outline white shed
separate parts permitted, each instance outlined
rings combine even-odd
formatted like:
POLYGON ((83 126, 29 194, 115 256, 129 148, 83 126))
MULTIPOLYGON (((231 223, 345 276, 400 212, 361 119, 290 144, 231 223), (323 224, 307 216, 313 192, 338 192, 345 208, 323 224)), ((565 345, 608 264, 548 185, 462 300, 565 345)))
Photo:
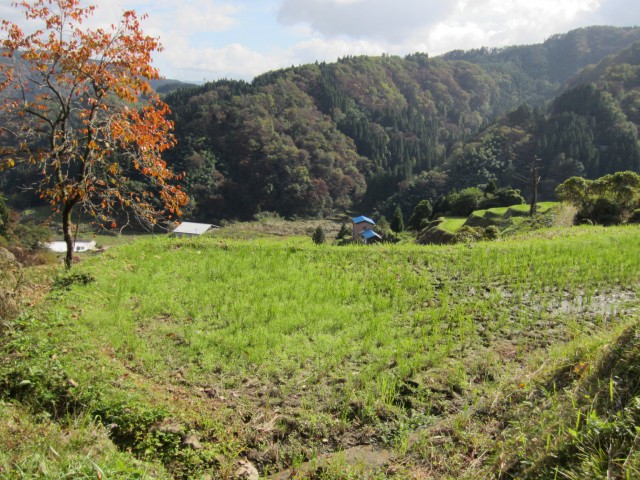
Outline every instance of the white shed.
POLYGON ((191 236, 196 236, 201 235, 219 227, 211 224, 206 224, 190 222, 183 222, 175 228, 172 232, 176 237, 191 236))
MULTIPOLYGON (((74 245, 74 252, 83 252, 88 251, 95 250, 96 246, 96 241, 76 241, 74 245)), ((67 251, 67 247, 65 241, 54 241, 46 244, 47 248, 52 251, 58 253, 64 253, 67 251)))

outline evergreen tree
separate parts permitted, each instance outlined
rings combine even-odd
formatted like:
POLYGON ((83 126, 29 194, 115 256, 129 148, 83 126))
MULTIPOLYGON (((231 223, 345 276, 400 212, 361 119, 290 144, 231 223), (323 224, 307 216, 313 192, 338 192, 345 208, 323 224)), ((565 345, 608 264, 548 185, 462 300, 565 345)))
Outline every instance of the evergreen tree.
POLYGON ((390 229, 397 233, 404 231, 404 224, 403 215, 401 210, 399 206, 397 206, 394 212, 392 219, 390 223, 390 229))
POLYGON ((343 222, 339 231, 336 237, 337 240, 341 240, 350 235, 350 233, 349 229, 345 223, 343 222))
POLYGON ((315 244, 317 245, 324 244, 325 242, 325 233, 322 227, 318 226, 314 231, 312 235, 312 239, 315 244))

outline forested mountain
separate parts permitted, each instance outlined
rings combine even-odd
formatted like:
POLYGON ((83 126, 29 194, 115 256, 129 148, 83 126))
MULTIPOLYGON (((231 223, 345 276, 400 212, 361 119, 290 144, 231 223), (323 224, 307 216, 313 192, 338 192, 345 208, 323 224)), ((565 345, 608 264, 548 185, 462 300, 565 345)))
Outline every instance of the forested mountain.
POLYGON ((178 80, 162 78, 160 79, 154 79, 149 81, 150 85, 157 93, 162 94, 168 94, 172 92, 181 88, 188 87, 194 85, 193 83, 183 82, 178 80))
POLYGON ((589 66, 565 85, 564 91, 553 100, 546 109, 523 105, 457 148, 441 168, 447 173, 450 186, 462 188, 484 183, 491 179, 497 180, 498 184, 516 186, 528 193, 530 186, 527 180, 534 158, 541 177, 540 192, 544 197, 551 198, 556 186, 570 176, 582 176, 593 179, 613 172, 627 170, 640 172, 640 145, 638 141, 638 130, 640 123, 640 41, 616 55, 609 56, 597 65, 589 66))
POLYGON ((640 126, 640 43, 636 42, 630 47, 615 55, 611 55, 598 64, 589 66, 582 70, 576 78, 569 82, 568 87, 575 86, 581 84, 592 83, 600 89, 610 93, 620 106, 627 118, 635 124, 640 126))
POLYGON ((453 51, 443 55, 445 59, 465 60, 485 67, 504 71, 512 75, 522 74, 520 81, 534 81, 542 99, 553 93, 557 87, 586 66, 598 63, 604 58, 620 51, 640 39, 638 28, 589 27, 571 31, 566 34, 554 35, 541 44, 509 47, 498 49, 483 48, 467 51, 453 51))
POLYGON ((368 181, 370 199, 384 198, 399 180, 441 164, 454 143, 480 128, 489 118, 501 111, 499 104, 510 105, 497 80, 469 62, 432 60, 420 54, 403 59, 392 57, 364 57, 346 58, 334 64, 309 65, 263 75, 250 84, 224 81, 176 93, 166 98, 176 115, 177 133, 183 147, 174 153, 186 171, 191 171, 201 163, 191 164, 190 158, 216 157, 221 199, 233 198, 233 204, 225 203, 222 209, 233 215, 249 216, 259 210, 275 210, 285 215, 322 213, 328 209, 346 207, 363 199, 368 181), (372 196, 375 184, 383 187, 382 195, 372 196), (385 184, 392 187, 385 192, 385 184))
MULTIPOLYGON (((427 176, 443 189, 475 185, 493 177, 505 184, 515 184, 511 174, 521 172, 529 154, 548 159, 543 176, 558 179, 569 173, 601 174, 634 163, 615 159, 634 154, 637 144, 630 122, 638 118, 626 114, 636 108, 637 97, 625 97, 625 105, 596 89, 568 90, 554 102, 549 116, 543 104, 582 69, 640 40, 640 28, 591 27, 552 37, 542 44, 450 53, 434 59, 419 53, 406 56, 348 57, 331 64, 317 63, 266 73, 249 82, 224 80, 173 92, 165 98, 174 112, 179 146, 168 158, 175 168, 187 171, 186 184, 195 202, 192 214, 199 218, 248 217, 260 211, 276 211, 285 216, 317 215, 355 205, 370 208, 414 182, 424 182, 424 171, 442 170, 427 176), (513 109, 518 109, 467 146, 463 144, 513 109), (573 111, 573 103, 588 107, 582 96, 586 94, 595 113, 573 111), (576 139, 555 135, 559 130, 572 132, 576 139), (596 115, 597 128, 590 125, 596 115)), ((595 75, 599 67, 591 66, 585 74, 595 75)))
MULTIPOLYGON (((551 195, 555 185, 569 175, 584 174, 593 177, 623 168, 638 169, 637 127, 640 121, 639 52, 640 28, 592 27, 554 36, 541 44, 454 52, 433 58, 419 52, 408 56, 346 57, 334 63, 316 63, 265 73, 250 82, 223 80, 199 86, 158 85, 173 112, 179 145, 167 154, 167 162, 176 170, 185 172, 184 185, 193 201, 187 215, 197 219, 248 218, 261 211, 274 211, 284 216, 314 216, 345 209, 391 209, 397 202, 406 210, 423 198, 435 198, 451 189, 479 185, 493 178, 501 186, 528 187, 519 178, 526 176, 532 157, 541 158, 541 195, 551 195)), ((0 188, 25 202, 25 194, 14 189, 24 181, 20 172, 0 175, 0 188)))

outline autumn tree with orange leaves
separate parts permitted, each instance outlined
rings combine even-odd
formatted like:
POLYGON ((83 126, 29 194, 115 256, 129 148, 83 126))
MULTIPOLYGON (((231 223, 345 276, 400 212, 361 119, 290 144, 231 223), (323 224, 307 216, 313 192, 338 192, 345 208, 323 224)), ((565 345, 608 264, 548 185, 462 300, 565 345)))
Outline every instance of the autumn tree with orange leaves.
POLYGON ((70 269, 73 249, 71 215, 75 207, 91 215, 98 224, 115 227, 117 222, 134 220, 146 225, 153 225, 161 218, 178 216, 188 198, 175 182, 180 177, 171 171, 161 157, 162 152, 174 145, 173 124, 168 118, 169 109, 152 90, 147 80, 159 78, 158 70, 151 65, 151 54, 161 49, 157 39, 144 35, 135 11, 124 11, 119 22, 107 29, 88 29, 83 24, 95 11, 95 6, 81 7, 79 0, 24 0, 13 4, 23 11, 27 21, 43 27, 27 35, 14 23, 4 20, 1 25, 3 57, 0 61, 0 170, 23 164, 37 175, 36 191, 61 215, 67 251, 65 265, 70 269), (132 188, 131 178, 137 179, 145 188, 132 188))

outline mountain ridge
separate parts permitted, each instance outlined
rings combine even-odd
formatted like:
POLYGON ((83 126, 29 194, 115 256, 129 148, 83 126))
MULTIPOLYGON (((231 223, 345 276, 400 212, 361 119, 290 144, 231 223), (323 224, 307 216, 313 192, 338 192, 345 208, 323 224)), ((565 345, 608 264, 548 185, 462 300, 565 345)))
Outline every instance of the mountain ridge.
POLYGON ((349 56, 332 63, 319 62, 263 73, 250 82, 223 80, 176 91, 165 98, 174 112, 179 146, 168 159, 178 169, 192 175, 186 181, 195 201, 192 213, 197 218, 248 218, 261 211, 274 211, 288 217, 321 215, 336 209, 373 208, 419 174, 441 168, 460 146, 503 116, 526 103, 542 110, 566 81, 579 74, 579 70, 640 40, 640 28, 591 27, 548 38, 543 44, 454 52, 433 58, 420 53, 404 56, 349 56))
MULTIPOLYGON (((420 52, 404 56, 347 56, 333 63, 317 62, 264 73, 250 82, 224 79, 200 85, 185 85, 166 79, 153 83, 172 109, 178 146, 167 153, 166 160, 174 170, 186 173, 183 184, 192 201, 185 214, 197 220, 248 219, 265 210, 286 217, 314 217, 352 210, 390 214, 398 203, 406 216, 420 199, 436 200, 450 190, 485 184, 490 180, 528 192, 528 183, 514 179, 529 168, 530 159, 537 156, 543 160, 542 198, 552 200, 554 187, 569 174, 597 175, 625 165, 635 170, 640 106, 638 55, 640 27, 589 27, 554 36, 539 44, 451 52, 435 58, 420 52), (572 106, 554 112, 555 100, 583 83, 593 83, 598 93, 590 92, 592 112, 578 111, 581 96, 573 94, 572 106)), ((31 204, 38 202, 17 188, 30 183, 27 172, 11 171, 0 177, 0 188, 14 203, 31 204)))

